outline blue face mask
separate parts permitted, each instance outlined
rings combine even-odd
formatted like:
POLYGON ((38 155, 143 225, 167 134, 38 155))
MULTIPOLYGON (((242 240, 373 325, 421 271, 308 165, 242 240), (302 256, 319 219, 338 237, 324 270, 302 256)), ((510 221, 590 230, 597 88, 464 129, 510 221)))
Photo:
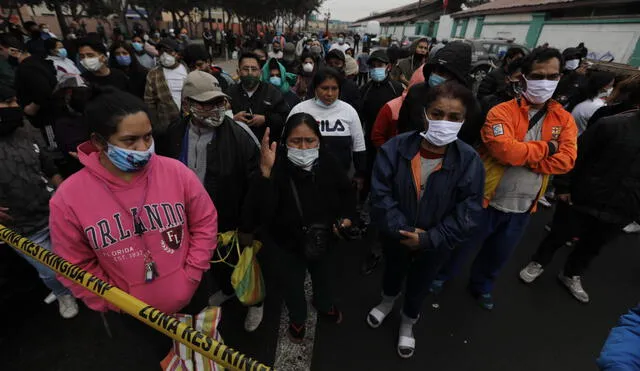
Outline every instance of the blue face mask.
POLYGON ((328 105, 326 104, 321 100, 317 98, 314 98, 314 102, 319 106, 323 108, 331 108, 335 106, 337 104, 338 100, 337 100, 332 103, 328 105))
POLYGON ((369 71, 371 79, 374 81, 379 82, 383 81, 386 77, 386 68, 384 67, 377 67, 379 68, 374 68, 369 71))
POLYGON ((280 77, 276 76, 272 76, 269 78, 269 82, 273 85, 277 87, 280 87, 282 83, 282 79, 280 77))
POLYGON ((116 60, 119 65, 124 66, 129 66, 131 63, 131 56, 129 55, 124 55, 122 56, 116 56, 116 60))
POLYGON ((68 57, 68 53, 66 49, 64 48, 59 48, 61 49, 57 49, 57 53, 60 58, 66 58, 68 57))
POLYGON ((146 151, 138 151, 121 148, 108 143, 107 156, 114 166, 115 166, 122 171, 127 172, 136 172, 142 170, 147 165, 155 151, 155 145, 153 141, 151 145, 146 151))
POLYGON ((434 87, 439 85, 447 81, 445 78, 435 73, 431 73, 431 74, 429 77, 428 83, 430 87, 434 87))
POLYGON ((143 51, 143 49, 144 45, 142 43, 134 42, 131 44, 135 51, 139 52, 143 51))

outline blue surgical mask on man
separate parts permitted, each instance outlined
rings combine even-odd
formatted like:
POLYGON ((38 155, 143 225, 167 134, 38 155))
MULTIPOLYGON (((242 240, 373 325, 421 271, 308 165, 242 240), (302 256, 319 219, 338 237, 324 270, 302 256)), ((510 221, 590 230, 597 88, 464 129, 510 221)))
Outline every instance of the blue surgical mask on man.
POLYGON ((282 81, 281 77, 277 76, 272 76, 269 78, 269 82, 273 85, 277 87, 279 87, 282 85, 282 81))
POLYGON ((151 145, 146 151, 138 151, 121 148, 111 144, 112 143, 107 143, 108 146, 107 151, 107 156, 114 166, 124 172, 136 172, 142 170, 149 162, 152 156, 155 152, 155 145, 153 141, 151 145))
POLYGON ((142 43, 134 42, 131 44, 135 51, 139 52, 143 51, 143 49, 144 45, 142 43))
POLYGON ((386 72, 386 68, 384 67, 377 67, 379 68, 374 68, 369 71, 371 79, 374 81, 379 82, 383 81, 386 77, 387 73, 386 72))
POLYGON ((430 77, 429 75, 428 83, 430 87, 434 87, 439 85, 447 81, 447 79, 435 73, 431 73, 430 77))

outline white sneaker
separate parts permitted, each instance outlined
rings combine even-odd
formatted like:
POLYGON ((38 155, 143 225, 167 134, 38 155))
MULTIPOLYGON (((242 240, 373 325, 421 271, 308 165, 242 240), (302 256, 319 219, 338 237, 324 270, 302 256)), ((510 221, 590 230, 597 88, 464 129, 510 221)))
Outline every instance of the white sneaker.
POLYGON ((640 231, 640 224, 639 224, 636 222, 632 222, 632 223, 623 228, 623 231, 627 233, 639 233, 640 231))
POLYGON ((543 267, 539 263, 531 261, 526 267, 521 270, 519 275, 522 280, 526 283, 531 283, 541 275, 544 271, 543 267))
POLYGON ((229 299, 234 297, 235 293, 230 295, 226 295, 220 290, 219 290, 211 296, 208 300, 209 307, 210 306, 220 306, 229 299))
POLYGON ((589 303, 589 296, 583 288, 581 282, 581 277, 579 276, 567 277, 561 272, 558 277, 561 282, 570 292, 577 300, 583 303, 589 303))
POLYGON ((249 307, 245 320, 245 330, 248 332, 252 332, 256 330, 259 326, 263 318, 263 314, 264 304, 259 306, 255 306, 249 307))
POLYGON ((57 297, 59 308, 59 312, 62 317, 66 319, 70 319, 76 316, 79 311, 77 303, 75 298, 71 295, 64 295, 57 297))
POLYGON ((550 202, 543 196, 538 201, 541 205, 548 208, 552 206, 550 202))

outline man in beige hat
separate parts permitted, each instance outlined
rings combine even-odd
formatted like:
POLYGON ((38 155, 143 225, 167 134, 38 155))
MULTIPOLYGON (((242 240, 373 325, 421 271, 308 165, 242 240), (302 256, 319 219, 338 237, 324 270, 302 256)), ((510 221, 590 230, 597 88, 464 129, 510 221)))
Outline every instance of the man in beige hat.
MULTIPOLYGON (((179 122, 172 124, 169 130, 169 137, 173 140, 170 156, 178 159, 195 172, 205 187, 215 205, 218 212, 218 229, 220 233, 238 229, 243 241, 242 247, 251 242, 251 235, 255 228, 250 212, 244 212, 244 201, 249 188, 249 182, 259 171, 259 150, 249 133, 250 129, 242 127, 226 114, 229 97, 223 93, 216 78, 204 71, 194 71, 188 74, 182 93, 182 114, 179 122)), ((220 290, 210 298, 210 305, 219 306, 235 295, 234 290, 231 285, 231 276, 233 269, 223 263, 215 265, 210 271, 220 290)), ((249 307, 245 323, 245 330, 254 331, 262 321, 263 305, 249 307)), ((230 254, 226 262, 234 266, 238 258, 235 252, 230 254)))

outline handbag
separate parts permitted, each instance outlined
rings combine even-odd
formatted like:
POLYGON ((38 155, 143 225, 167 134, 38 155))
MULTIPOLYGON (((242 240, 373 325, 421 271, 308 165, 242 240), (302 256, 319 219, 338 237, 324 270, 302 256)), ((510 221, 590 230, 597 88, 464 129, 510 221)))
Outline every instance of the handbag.
POLYGON ((256 258, 257 254, 262 247, 262 243, 256 240, 250 245, 241 250, 237 231, 230 231, 218 235, 218 249, 216 249, 219 259, 211 263, 223 263, 234 268, 231 277, 231 283, 234 290, 239 301, 245 305, 249 306, 261 303, 264 299, 266 292, 262 271, 260 266, 256 258), (234 266, 226 261, 234 251, 238 254, 238 261, 234 266), (227 251, 224 257, 220 254, 221 249, 227 251))
MULTIPOLYGON (((210 359, 180 343, 174 340, 172 348, 161 364, 162 371, 221 371, 225 369, 210 359)), ((203 333, 209 337, 223 344, 223 342, 217 329, 217 327, 221 319, 221 308, 217 307, 208 307, 195 316, 184 314, 175 314, 174 316, 181 322, 203 333)))
MULTIPOLYGON (((332 235, 331 227, 325 224, 316 223, 309 225, 303 225, 302 230, 304 235, 303 246, 303 253, 306 259, 311 260, 316 260, 325 254, 328 250, 332 235)), ((304 216, 300 200, 298 194, 296 186, 293 180, 289 178, 292 189, 293 196, 300 216, 304 223, 304 216)))

